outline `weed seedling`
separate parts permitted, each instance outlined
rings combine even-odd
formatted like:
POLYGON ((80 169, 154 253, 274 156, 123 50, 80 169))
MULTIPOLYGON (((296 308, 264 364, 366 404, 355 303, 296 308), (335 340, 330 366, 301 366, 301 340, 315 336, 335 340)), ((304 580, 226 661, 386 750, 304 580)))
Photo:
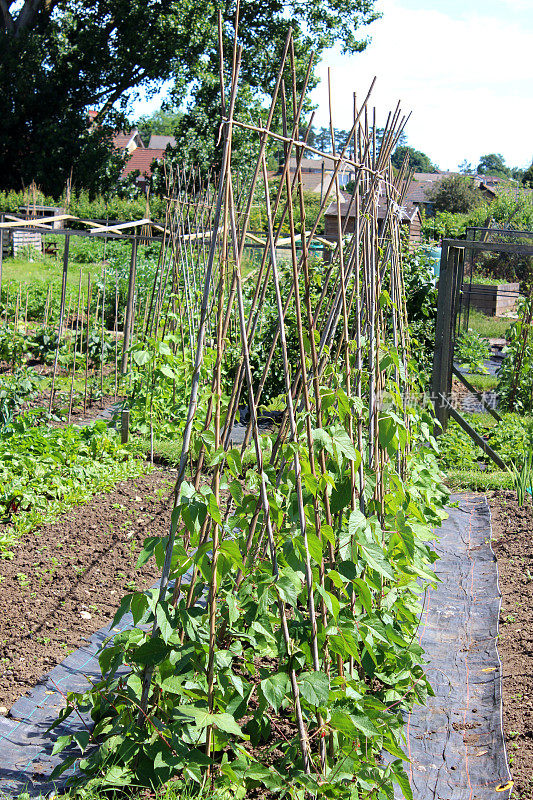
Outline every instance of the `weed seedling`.
POLYGON ((24 589, 25 588, 29 585, 30 581, 28 577, 25 573, 20 572, 16 574, 16 578, 20 586, 20 588, 24 589))

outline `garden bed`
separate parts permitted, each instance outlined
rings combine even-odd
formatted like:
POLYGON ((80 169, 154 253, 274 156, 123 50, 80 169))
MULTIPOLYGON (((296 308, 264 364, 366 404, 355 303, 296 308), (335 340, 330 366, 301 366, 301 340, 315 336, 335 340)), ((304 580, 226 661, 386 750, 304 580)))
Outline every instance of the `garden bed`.
POLYGON ((495 283, 489 284, 473 283, 471 284, 463 283, 463 293, 469 296, 469 302, 471 307, 476 309, 488 316, 499 316, 511 312, 515 312, 520 287, 520 283, 495 283))
POLYGON ((498 649, 503 666, 502 679, 504 729, 510 767, 514 782, 512 797, 518 800, 531 800, 533 796, 533 513, 530 501, 523 509, 518 506, 515 492, 495 492, 490 501, 492 515, 493 537, 493 546, 498 562, 502 600, 498 649))
POLYGON ((9 709, 13 702, 37 683, 41 677, 64 659, 69 652, 81 646, 88 637, 111 620, 122 597, 127 590, 148 588, 158 576, 158 569, 152 559, 138 572, 135 567, 141 545, 147 535, 167 535, 169 526, 171 505, 168 501, 173 485, 173 472, 158 470, 150 474, 119 483, 112 492, 96 496, 86 505, 72 509, 53 524, 45 525, 20 539, 12 560, 3 560, 1 568, 0 597, 0 706, 9 709))

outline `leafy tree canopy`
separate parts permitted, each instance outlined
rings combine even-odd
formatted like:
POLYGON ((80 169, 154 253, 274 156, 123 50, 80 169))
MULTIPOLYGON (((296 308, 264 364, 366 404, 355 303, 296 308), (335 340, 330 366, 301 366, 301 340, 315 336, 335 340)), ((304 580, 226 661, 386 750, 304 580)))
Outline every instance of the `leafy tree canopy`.
POLYGON ((136 124, 138 130, 146 146, 152 134, 157 135, 173 136, 178 126, 183 115, 180 111, 167 110, 164 106, 151 114, 140 117, 136 124))
MULTIPOLYGON (((231 36, 235 7, 233 3, 199 3, 192 0, 69 0, 0 0, 0 186, 17 188, 35 179, 47 193, 59 194, 71 172, 75 184, 91 187, 96 180, 100 187, 106 176, 110 134, 124 124, 128 101, 137 87, 157 87, 163 79, 173 78, 175 106, 190 97, 189 110, 199 117, 208 113, 211 133, 220 110, 212 117, 214 98, 218 92, 217 13, 221 9, 226 35, 231 36), (87 109, 98 109, 97 125, 88 129, 87 109)), ((367 42, 359 36, 359 28, 377 18, 373 0, 297 0, 241 0, 239 38, 245 50, 240 78, 259 95, 269 94, 275 79, 279 57, 289 25, 294 29, 296 62, 301 76, 302 65, 313 49, 318 57, 325 48, 338 43, 346 54, 362 50, 367 42)), ((206 126, 202 123, 193 130, 200 135, 206 126)), ((106 177, 111 186, 117 170, 106 177)))
POLYGON ((476 206, 480 204, 481 198, 479 193, 475 187, 472 179, 466 176, 460 175, 453 175, 444 178, 429 192, 430 196, 434 203, 436 211, 444 211, 454 213, 466 213, 476 206))
POLYGON ((391 159, 393 166, 398 169, 400 168, 406 155, 408 155, 410 167, 416 172, 433 173, 438 172, 437 168, 431 161, 427 155, 409 146, 403 145, 399 145, 396 149, 391 159))
POLYGON ((476 170, 479 175, 491 175, 501 177, 508 177, 510 173, 509 169, 505 164, 505 160, 501 154, 492 153, 480 157, 480 160, 476 170))
POLYGON ((465 159, 459 165, 459 172, 464 175, 471 175, 474 171, 473 165, 465 159))
POLYGON ((524 186, 529 187, 533 189, 533 162, 529 167, 524 173, 522 177, 521 181, 524 186))

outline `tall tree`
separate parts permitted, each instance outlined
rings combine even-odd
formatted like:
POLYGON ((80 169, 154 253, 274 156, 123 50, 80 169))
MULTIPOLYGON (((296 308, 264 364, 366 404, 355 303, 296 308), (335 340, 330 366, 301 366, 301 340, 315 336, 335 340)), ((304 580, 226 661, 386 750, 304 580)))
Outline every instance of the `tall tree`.
POLYGON ((482 200, 480 193, 476 189, 472 178, 467 176, 459 175, 453 175, 444 178, 436 184, 428 194, 430 198, 435 204, 436 211, 447 211, 453 213, 466 213, 476 206, 480 204, 482 200))
POLYGON ((459 172, 464 175, 470 175, 472 174, 474 170, 472 164, 465 159, 459 164, 459 172))
POLYGON ((176 129, 183 115, 180 111, 169 110, 164 107, 155 111, 151 114, 140 117, 136 124, 138 130, 145 144, 147 145, 152 134, 159 135, 173 136, 176 129))
POLYGON ((321 127, 320 129, 316 129, 315 136, 316 147, 323 152, 331 152, 331 135, 329 127, 321 127))
POLYGON ((524 173, 522 177, 521 182, 524 186, 533 189, 533 162, 529 167, 524 173))
POLYGON ((480 160, 476 170, 479 175, 491 175, 501 177, 508 177, 510 173, 509 169, 505 164, 505 160, 501 154, 492 153, 480 157, 480 160))
MULTIPOLYGON (((109 143, 110 134, 122 124, 130 93, 140 86, 153 86, 170 77, 174 78, 175 97, 181 100, 190 95, 194 107, 198 96, 195 87, 205 88, 206 75, 216 75, 218 7, 222 11, 226 33, 232 31, 235 2, 203 3, 187 0, 85 0, 0 0, 0 187, 17 187, 34 179, 49 193, 58 194, 72 170, 75 182, 82 183, 97 172, 109 143), (89 130, 86 113, 91 106, 98 110, 97 124, 89 130)), ((313 0, 242 0, 239 36, 245 52, 241 74, 244 82, 267 95, 273 84, 280 50, 289 26, 294 29, 299 52, 314 50, 318 54, 336 42, 349 54, 365 48, 366 40, 359 37, 359 28, 377 18, 373 0, 327 0, 318 4, 313 0)))
POLYGON ((437 168, 431 161, 427 155, 420 151, 416 150, 410 146, 400 145, 396 149, 391 158, 393 166, 399 169, 403 162, 406 155, 409 155, 409 160, 410 168, 416 172, 425 173, 434 173, 438 171, 437 168))

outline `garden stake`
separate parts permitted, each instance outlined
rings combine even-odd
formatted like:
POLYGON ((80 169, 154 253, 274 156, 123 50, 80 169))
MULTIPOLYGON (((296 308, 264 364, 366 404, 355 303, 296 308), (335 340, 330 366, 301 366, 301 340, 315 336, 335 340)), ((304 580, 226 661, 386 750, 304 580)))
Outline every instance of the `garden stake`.
MULTIPOLYGON (((294 471, 297 494, 299 523, 306 556, 305 573, 308 595, 307 599, 311 630, 311 643, 314 669, 318 672, 320 668, 318 652, 317 629, 314 601, 312 572, 307 532, 299 455, 297 446, 294 450, 294 471)), ((268 232, 270 242, 272 273, 276 297, 287 401, 292 440, 297 444, 297 430, 292 397, 290 371, 287 349, 283 307, 276 261, 276 254, 272 231, 271 219, 269 219, 268 232)), ((304 348, 299 293, 297 259, 294 238, 294 227, 292 198, 290 181, 287 177, 287 197, 292 244, 293 278, 295 290, 295 301, 302 368, 305 369, 305 352, 304 348)), ((263 170, 265 186, 265 198, 267 215, 270 215, 270 206, 268 192, 268 179, 265 160, 263 155, 263 170)), ((322 773, 326 769, 325 753, 325 742, 321 738, 320 745, 322 773)), ((312 439, 309 427, 308 444, 310 448, 310 456, 312 460, 312 439)), ((250 399, 253 404, 253 391, 250 379, 249 384, 250 399)), ((310 412, 309 399, 306 395, 306 411, 310 412)), ((322 719, 319 713, 317 719, 318 727, 322 726, 322 719)), ((302 750, 307 743, 302 741, 302 750)), ((309 412, 306 420, 310 422, 309 412)), ((320 570, 323 574, 323 564, 320 570)))
POLYGON ((14 334, 16 335, 18 329, 19 311, 20 307, 21 291, 21 284, 19 281, 18 287, 16 303, 14 323, 14 334))
POLYGON ((51 413, 53 404, 55 383, 62 332, 63 324, 63 318, 65 306, 66 285, 68 268, 68 263, 70 240, 70 236, 68 233, 65 237, 63 259, 63 269, 61 295, 59 321, 58 325, 57 340, 54 362, 51 387, 49 406, 49 413, 51 413))
MULTIPOLYGON (((102 399, 101 401, 103 404, 103 375, 104 353, 104 347, 105 341, 104 337, 105 315, 106 282, 106 264, 104 259, 103 274, 103 284, 102 307, 101 334, 101 342, 100 365, 100 390, 102 399)), ((107 244, 107 237, 104 243, 107 244)))
MULTIPOLYGON (((271 520, 271 514, 264 474, 261 446, 259 440, 257 420, 257 410, 254 399, 251 368, 246 333, 246 328, 238 252, 237 237, 232 202, 231 183, 230 185, 230 214, 231 230, 235 261, 235 272, 237 280, 237 297, 240 327, 246 378, 248 386, 250 415, 252 419, 252 426, 258 470, 261 477, 260 488, 272 565, 273 576, 276 580, 278 572, 276 550, 271 520)), ((310 766, 309 743, 308 735, 301 711, 299 689, 294 668, 290 664, 288 668, 295 707, 304 769, 308 775, 311 771, 310 766)), ((288 630, 285 607, 278 593, 278 606, 282 631, 287 650, 290 654, 290 635, 288 630)), ((312 629, 313 637, 316 641, 316 622, 312 629)), ((261 159, 264 155, 264 148, 261 153, 261 159)), ((297 457, 295 453, 295 465, 297 457)), ((308 549, 306 540, 306 551, 308 549)))
POLYGON ((118 391, 118 264, 115 267, 115 302, 114 325, 114 340, 115 338, 114 347, 115 354, 114 361, 115 370, 114 381, 114 400, 116 403, 118 391))
POLYGON ((47 296, 45 304, 43 323, 45 328, 47 327, 48 323, 48 317, 50 305, 51 295, 51 284, 49 284, 48 287, 47 296))
POLYGON ((5 310, 4 323, 7 327, 8 315, 9 293, 10 282, 11 281, 8 281, 6 289, 6 301, 5 310))
POLYGON ((89 361, 89 342, 90 320, 91 290, 91 276, 88 272, 87 281, 87 303, 86 346, 85 369, 84 403, 84 413, 86 413, 87 407, 87 391, 88 383, 89 361))
MULTIPOLYGON (((82 270, 80 269, 77 306, 76 319, 76 325, 74 349, 72 374, 70 392, 67 423, 70 423, 73 400, 74 382, 75 378, 77 354, 78 332, 80 313, 81 292, 82 276, 82 270)), ((83 331, 82 336, 83 338, 83 331)))
POLYGON ((132 324, 134 290, 136 277, 137 251, 138 240, 136 234, 132 241, 132 248, 128 284, 126 311, 123 329, 124 334, 121 371, 122 376, 126 374, 128 363, 128 352, 130 345, 130 340, 132 324))

